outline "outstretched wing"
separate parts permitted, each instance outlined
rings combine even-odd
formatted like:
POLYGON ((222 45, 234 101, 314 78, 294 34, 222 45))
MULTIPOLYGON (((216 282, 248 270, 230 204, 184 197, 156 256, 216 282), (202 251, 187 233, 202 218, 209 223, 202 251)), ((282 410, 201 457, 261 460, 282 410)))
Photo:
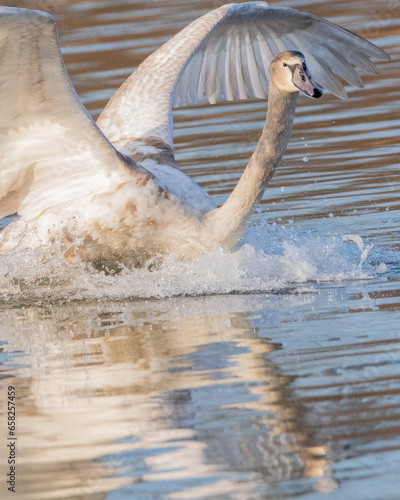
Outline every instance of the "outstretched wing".
POLYGON ((279 52, 287 50, 299 50, 305 55, 309 69, 314 81, 341 98, 346 98, 346 93, 338 76, 353 85, 361 87, 363 83, 354 66, 370 73, 378 72, 370 59, 384 60, 389 59, 386 53, 371 43, 344 29, 318 17, 289 8, 274 8, 263 2, 250 2, 242 4, 230 4, 213 11, 195 21, 179 33, 143 62, 114 95, 99 118, 97 124, 116 147, 128 154, 138 142, 149 143, 161 140, 172 149, 173 141, 172 106, 182 106, 206 101, 213 103, 223 100, 231 100, 266 97, 269 77, 268 70, 269 63, 279 52))
POLYGON ((105 191, 118 178, 130 175, 126 162, 99 130, 77 96, 66 72, 59 49, 57 32, 54 19, 49 15, 39 11, 1 7, 0 12, 0 217, 16 213, 28 217, 34 217, 46 208, 73 200, 93 192, 105 191))

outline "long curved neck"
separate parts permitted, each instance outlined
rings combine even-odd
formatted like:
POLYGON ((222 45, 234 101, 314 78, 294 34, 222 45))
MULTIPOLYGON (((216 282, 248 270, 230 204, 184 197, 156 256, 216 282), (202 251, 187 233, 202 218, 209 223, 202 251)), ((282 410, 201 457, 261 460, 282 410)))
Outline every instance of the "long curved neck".
POLYGON ((242 236, 248 221, 261 199, 272 175, 281 160, 291 136, 292 126, 298 94, 298 92, 282 92, 271 83, 269 87, 268 108, 267 116, 263 130, 254 152, 237 185, 225 203, 219 208, 211 212, 206 216, 213 226, 219 243, 226 248, 231 248, 235 246, 242 236))

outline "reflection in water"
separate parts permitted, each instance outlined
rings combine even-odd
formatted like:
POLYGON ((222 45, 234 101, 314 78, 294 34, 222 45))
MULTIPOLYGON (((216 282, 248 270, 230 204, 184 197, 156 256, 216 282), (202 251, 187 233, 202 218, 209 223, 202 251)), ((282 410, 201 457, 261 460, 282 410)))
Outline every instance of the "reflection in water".
POLYGON ((161 493, 171 492, 173 498, 185 498, 194 486, 202 488, 192 492, 195 498, 238 492, 251 492, 261 480, 269 483, 307 477, 330 477, 324 447, 308 447, 307 438, 300 426, 302 410, 292 399, 292 377, 284 376, 269 355, 282 347, 264 338, 257 338, 257 329, 251 326, 250 312, 259 310, 276 322, 276 303, 289 308, 312 302, 310 297, 267 298, 254 296, 247 298, 237 297, 171 300, 163 306, 156 302, 142 302, 124 305, 116 304, 104 312, 104 305, 56 307, 46 310, 29 309, 4 312, 1 326, 10 352, 17 348, 25 353, 13 382, 19 395, 18 429, 20 489, 21 499, 42 499, 51 494, 86 495, 113 489, 125 486, 142 499, 149 481, 161 493))
MULTIPOLYGON (((354 303, 352 314, 344 307, 343 290, 318 287, 314 293, 273 295, 223 296, 102 304, 72 304, 42 308, 3 310, 0 328, 8 349, 2 369, 1 398, 10 380, 17 387, 18 403, 19 499, 34 500, 49 498, 145 498, 151 490, 154 498, 273 498, 318 492, 333 496, 347 475, 346 461, 356 476, 364 477, 362 457, 385 461, 398 450, 397 422, 400 415, 399 387, 400 345, 397 314, 389 311, 384 334, 374 311, 392 298, 365 297, 365 285, 354 286, 346 300, 354 303)), ((387 469, 389 486, 393 467, 387 469)))

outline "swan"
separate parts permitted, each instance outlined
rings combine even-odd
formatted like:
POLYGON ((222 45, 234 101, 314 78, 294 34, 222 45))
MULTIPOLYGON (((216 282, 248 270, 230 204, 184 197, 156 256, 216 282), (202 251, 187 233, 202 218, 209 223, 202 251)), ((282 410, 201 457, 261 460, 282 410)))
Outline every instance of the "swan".
POLYGON ((19 216, 4 229, 0 236, 0 253, 38 246, 60 250, 66 260, 82 259, 101 268, 113 268, 119 265, 140 266, 156 255, 174 254, 187 259, 219 245, 228 250, 234 249, 242 237, 247 222, 263 196, 269 180, 281 160, 290 138, 299 92, 318 99, 324 88, 342 99, 347 96, 339 77, 358 88, 364 86, 356 68, 377 75, 373 60, 388 60, 390 56, 370 42, 326 20, 291 8, 271 7, 264 1, 225 5, 194 21, 146 59, 115 93, 95 123, 76 95, 61 57, 55 20, 47 13, 25 9, 0 7, 0 219, 15 213, 19 216), (255 150, 238 183, 225 203, 218 208, 209 194, 178 168, 174 158, 172 107, 205 102, 213 103, 253 98, 266 99, 268 93, 268 109, 265 124, 255 150))

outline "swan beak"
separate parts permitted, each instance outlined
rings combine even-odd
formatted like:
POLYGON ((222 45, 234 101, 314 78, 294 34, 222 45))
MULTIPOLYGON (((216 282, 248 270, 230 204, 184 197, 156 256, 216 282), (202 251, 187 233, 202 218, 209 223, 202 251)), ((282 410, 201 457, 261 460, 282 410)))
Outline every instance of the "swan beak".
POLYGON ((315 85, 310 76, 305 66, 302 67, 299 65, 293 69, 293 73, 292 82, 298 89, 306 95, 314 98, 318 98, 322 96, 322 91, 319 87, 315 85))

